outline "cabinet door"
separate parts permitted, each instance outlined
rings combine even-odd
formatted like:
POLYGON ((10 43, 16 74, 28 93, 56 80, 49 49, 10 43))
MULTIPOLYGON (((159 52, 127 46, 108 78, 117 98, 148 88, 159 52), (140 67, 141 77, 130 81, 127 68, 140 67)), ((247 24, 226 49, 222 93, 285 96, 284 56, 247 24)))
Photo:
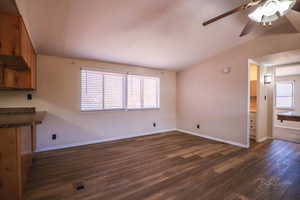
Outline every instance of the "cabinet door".
POLYGON ((32 67, 34 58, 33 57, 34 51, 31 42, 30 38, 25 25, 23 21, 24 20, 21 20, 20 25, 20 36, 21 46, 20 44, 21 50, 21 55, 29 67, 30 68, 32 67))
POLYGON ((14 88, 23 89, 27 89, 31 88, 30 70, 22 71, 13 70, 5 67, 3 75, 4 78, 2 86, 4 88, 14 88))
POLYGON ((21 55, 29 67, 30 68, 29 71, 30 71, 29 75, 30 79, 29 84, 30 85, 29 88, 34 89, 36 89, 36 71, 37 73, 36 67, 37 57, 30 38, 28 32, 24 23, 22 19, 21 21, 20 28, 20 33, 21 33, 20 37, 21 43, 21 55))
POLYGON ((21 147, 20 148, 21 152, 21 156, 22 160, 21 159, 22 178, 22 183, 23 187, 25 185, 27 180, 27 176, 29 172, 29 170, 32 165, 32 130, 30 126, 26 126, 24 127, 20 127, 19 129, 20 139, 20 143, 21 147))
POLYGON ((4 74, 5 68, 4 67, 0 65, 0 88, 3 88, 4 86, 4 74))
POLYGON ((37 56, 35 52, 33 52, 33 56, 32 54, 33 58, 32 65, 30 71, 30 88, 33 89, 37 89, 37 56))
POLYGON ((20 166, 20 157, 18 145, 18 129, 14 128, 0 128, 0 155, 1 159, 0 166, 0 173, 1 177, 0 178, 1 182, 0 189, 0 194, 1 198, 5 199, 14 200, 18 200, 22 199, 21 173, 20 166))
POLYGON ((20 55, 20 51, 19 26, 19 22, 20 18, 16 16, 13 16, 4 14, 0 14, 0 55, 3 55, 16 56, 20 55))
POLYGON ((257 82, 255 81, 251 81, 250 86, 250 95, 253 97, 257 96, 257 91, 256 93, 257 87, 257 82))

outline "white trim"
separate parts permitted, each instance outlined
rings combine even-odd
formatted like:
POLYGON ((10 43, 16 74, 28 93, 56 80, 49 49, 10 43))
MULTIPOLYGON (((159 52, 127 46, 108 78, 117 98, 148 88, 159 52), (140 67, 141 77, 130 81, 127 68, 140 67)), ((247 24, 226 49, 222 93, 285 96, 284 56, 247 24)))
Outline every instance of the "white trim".
POLYGON ((42 152, 46 151, 63 149, 73 147, 81 146, 85 145, 101 143, 106 142, 119 140, 124 139, 132 138, 142 136, 152 135, 156 134, 165 133, 173 131, 174 131, 178 130, 174 128, 172 129, 167 129, 153 132, 149 132, 137 134, 129 135, 118 137, 111 138, 105 139, 96 140, 92 141, 77 143, 70 144, 64 145, 57 145, 57 146, 41 148, 36 150, 36 152, 42 152))
POLYGON ((270 138, 268 137, 264 137, 260 139, 255 140, 260 143, 265 141, 266 140, 270 138))
MULTIPOLYGON (((248 59, 248 72, 247 89, 248 90, 247 93, 248 93, 247 100, 247 106, 246 110, 247 114, 247 144, 244 146, 247 148, 251 147, 250 146, 251 133, 250 128, 250 123, 251 125, 250 118, 251 112, 249 112, 249 109, 251 105, 251 73, 251 65, 253 64, 257 65, 257 69, 259 70, 258 65, 254 60, 250 59, 248 59)), ((256 74, 258 75, 257 80, 258 81, 259 76, 260 75, 256 74)), ((256 114, 256 119, 257 117, 257 112, 256 114)), ((259 72, 258 70, 257 74, 258 72, 259 72)), ((258 85, 257 86, 258 88, 258 85)))
POLYGON ((216 141, 225 143, 244 148, 249 148, 250 145, 248 143, 247 145, 231 141, 205 135, 189 131, 186 130, 173 128, 174 129, 167 129, 153 132, 149 132, 137 134, 130 135, 105 139, 90 141, 86 142, 69 144, 65 145, 59 145, 51 147, 41 148, 36 150, 38 151, 35 152, 42 152, 46 151, 63 149, 68 148, 81 146, 85 145, 101 143, 106 142, 119 140, 132 138, 136 137, 143 136, 158 134, 165 133, 173 131, 177 131, 188 134, 193 135, 204 138, 216 141))
POLYGON ((284 126, 275 125, 274 127, 276 128, 287 129, 293 130, 300 131, 300 128, 296 127, 292 127, 284 126))
POLYGON ((225 143, 230 144, 236 146, 242 147, 245 148, 249 148, 249 144, 247 144, 247 145, 231 141, 219 138, 214 137, 201 134, 186 130, 181 129, 177 129, 177 131, 193 135, 201 137, 212 140, 225 143))

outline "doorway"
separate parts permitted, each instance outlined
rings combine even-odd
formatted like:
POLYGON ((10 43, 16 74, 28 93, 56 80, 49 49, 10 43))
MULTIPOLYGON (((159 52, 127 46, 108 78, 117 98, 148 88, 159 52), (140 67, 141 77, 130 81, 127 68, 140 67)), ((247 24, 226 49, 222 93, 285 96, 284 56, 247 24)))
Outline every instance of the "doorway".
POLYGON ((274 89, 275 90, 274 95, 275 102, 274 105, 274 124, 273 133, 275 138, 289 141, 293 142, 300 143, 300 63, 298 64, 294 64, 279 66, 275 68, 275 81, 276 83, 274 89), (284 115, 288 113, 291 117, 284 120, 279 120, 276 116, 280 115, 284 115), (298 120, 296 119, 299 115, 298 120))
POLYGON ((251 144, 250 140, 257 142, 262 142, 268 139, 280 139, 300 143, 300 49, 291 51, 273 54, 253 59, 249 59, 248 66, 248 103, 247 107, 248 111, 248 144, 251 144), (283 114, 289 114, 291 115, 290 119, 279 120, 283 114), (296 117, 298 120, 294 121, 296 117))

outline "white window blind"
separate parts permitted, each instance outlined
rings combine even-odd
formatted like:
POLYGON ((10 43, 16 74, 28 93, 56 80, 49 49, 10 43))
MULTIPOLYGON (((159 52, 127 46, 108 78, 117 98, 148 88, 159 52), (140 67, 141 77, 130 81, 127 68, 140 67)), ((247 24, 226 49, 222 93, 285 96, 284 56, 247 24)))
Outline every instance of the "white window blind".
POLYGON ((160 82, 159 78, 154 77, 150 77, 133 75, 128 75, 127 80, 127 108, 129 109, 158 108, 160 107, 159 102, 159 90, 160 82))
POLYGON ((133 75, 127 75, 115 73, 109 73, 98 71, 81 69, 81 110, 84 111, 103 110, 122 109, 155 109, 160 107, 160 79, 156 77, 141 76, 133 75))
POLYGON ((159 106, 159 89, 158 91, 159 80, 158 78, 146 77, 143 80, 143 104, 144 108, 158 108, 159 106))
POLYGON ((120 109, 124 108, 124 75, 115 73, 106 73, 98 71, 86 70, 81 70, 81 111, 101 110, 120 109))
POLYGON ((276 83, 276 107, 279 108, 286 108, 290 109, 294 107, 294 81, 281 81, 276 83))
POLYGON ((142 108, 142 90, 141 85, 142 81, 141 77, 133 75, 128 75, 127 80, 127 108, 130 109, 137 109, 142 108))
POLYGON ((123 75, 115 74, 104 74, 104 109, 120 109, 124 108, 124 77, 123 75))
POLYGON ((81 70, 81 110, 85 111, 92 110, 102 110, 103 108, 103 77, 102 73, 97 71, 93 71, 81 70))

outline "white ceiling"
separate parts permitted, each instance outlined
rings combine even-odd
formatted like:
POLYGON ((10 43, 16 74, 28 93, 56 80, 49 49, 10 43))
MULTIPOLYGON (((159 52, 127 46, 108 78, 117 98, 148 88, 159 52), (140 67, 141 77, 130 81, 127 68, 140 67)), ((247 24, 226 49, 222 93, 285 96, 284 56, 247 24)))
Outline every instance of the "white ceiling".
POLYGON ((296 63, 300 63, 300 49, 296 50, 293 50, 285 52, 282 52, 274 54, 268 55, 261 57, 252 59, 253 61, 259 65, 268 67, 268 66, 272 67, 273 66, 287 65, 291 65, 296 63))
MULTIPOLYGON (((211 1, 193 0, 88 0, 17 0, 18 6, 25 18, 38 53, 50 55, 108 61, 165 69, 178 70, 200 61, 221 51, 254 38, 262 32, 257 31, 243 38, 238 36, 248 19, 244 13, 236 14, 206 27, 201 26, 202 22, 219 14, 240 5, 243 0, 215 0, 211 1)), ((297 16, 292 17, 298 24, 297 16)))

